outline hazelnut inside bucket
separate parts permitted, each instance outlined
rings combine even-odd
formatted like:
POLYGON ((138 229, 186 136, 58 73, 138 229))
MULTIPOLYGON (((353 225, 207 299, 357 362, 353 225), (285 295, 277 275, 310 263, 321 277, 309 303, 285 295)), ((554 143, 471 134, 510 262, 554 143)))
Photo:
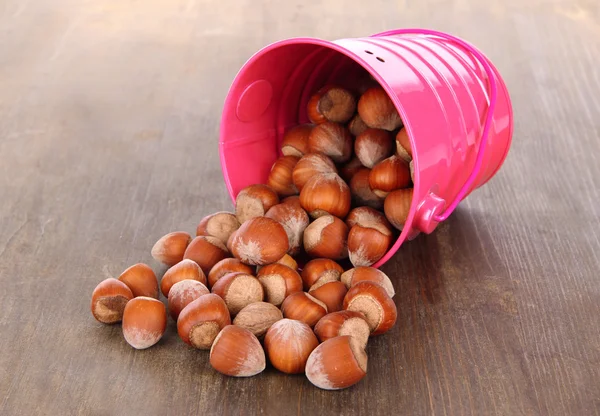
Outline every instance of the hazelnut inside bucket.
POLYGON ((240 70, 233 82, 225 102, 221 124, 219 151, 224 178, 232 200, 246 186, 257 183, 266 183, 271 167, 279 156, 284 133, 292 127, 309 122, 307 103, 317 90, 328 84, 335 84, 359 94, 369 75, 388 95, 402 120, 407 137, 396 138, 409 143, 412 159, 414 189, 410 205, 397 203, 395 198, 389 198, 385 211, 402 211, 406 218, 401 234, 389 250, 374 266, 382 265, 396 252, 404 240, 422 232, 429 233, 454 210, 458 203, 472 191, 487 182, 499 169, 507 156, 513 131, 513 115, 508 91, 499 73, 488 59, 470 44, 445 33, 419 29, 391 31, 368 37, 331 41, 309 38, 294 38, 271 44, 255 54, 240 70))

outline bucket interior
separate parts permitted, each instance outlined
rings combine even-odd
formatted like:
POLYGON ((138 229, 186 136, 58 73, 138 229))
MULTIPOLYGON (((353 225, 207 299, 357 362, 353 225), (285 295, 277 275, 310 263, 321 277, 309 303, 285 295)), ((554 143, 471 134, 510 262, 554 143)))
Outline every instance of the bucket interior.
MULTIPOLYGON (((354 92, 357 97, 369 86, 380 84, 391 95, 389 89, 377 73, 371 71, 368 65, 361 65, 359 56, 347 56, 348 52, 330 42, 314 39, 304 39, 280 42, 262 50, 252 57, 237 75, 225 103, 221 131, 220 153, 224 176, 232 201, 241 189, 252 184, 266 183, 272 165, 281 154, 280 149, 284 134, 290 127, 309 122, 306 108, 310 97, 322 87, 328 84, 336 84, 354 92)), ((418 233, 410 230, 416 208, 414 199, 402 233, 397 232, 397 240, 388 254, 395 252, 404 239, 415 237, 418 233)), ((418 160, 413 154, 415 167, 414 189, 418 186, 418 160)), ((387 254, 375 266, 382 264, 388 258, 387 254)), ((407 127, 411 144, 413 140, 407 127)), ((402 110, 398 108, 402 119, 402 110)))

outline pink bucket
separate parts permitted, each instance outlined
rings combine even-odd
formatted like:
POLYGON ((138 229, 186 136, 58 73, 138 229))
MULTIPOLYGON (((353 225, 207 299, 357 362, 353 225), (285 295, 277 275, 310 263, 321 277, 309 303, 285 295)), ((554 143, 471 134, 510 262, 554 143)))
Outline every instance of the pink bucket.
POLYGON ((232 201, 240 190, 251 184, 266 182, 272 164, 281 155, 279 148, 285 131, 295 125, 308 122, 306 107, 310 96, 325 84, 335 83, 352 89, 365 69, 385 89, 395 105, 405 125, 412 147, 414 166, 414 187, 412 204, 407 221, 397 241, 375 267, 382 265, 396 252, 405 239, 414 237, 419 232, 431 233, 471 191, 486 183, 498 170, 507 156, 511 141, 513 126, 512 108, 506 87, 498 72, 484 55, 465 41, 444 33, 420 29, 408 29, 385 32, 369 37, 328 41, 310 38, 294 38, 271 44, 252 56, 236 76, 225 102, 221 124, 219 151, 224 178, 232 201))

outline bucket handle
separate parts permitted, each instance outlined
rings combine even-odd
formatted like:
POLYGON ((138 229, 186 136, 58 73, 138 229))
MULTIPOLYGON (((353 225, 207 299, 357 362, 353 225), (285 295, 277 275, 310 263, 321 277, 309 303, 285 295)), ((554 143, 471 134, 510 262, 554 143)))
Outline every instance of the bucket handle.
POLYGON ((442 32, 426 29, 397 29, 376 34, 371 36, 376 37, 409 34, 418 34, 435 36, 447 39, 460 46, 470 53, 477 59, 484 69, 488 79, 490 100, 484 122, 477 156, 473 170, 463 186, 460 190, 452 203, 447 207, 443 213, 433 217, 434 221, 441 222, 447 219, 452 213, 464 197, 466 196, 480 171, 483 161, 483 157, 486 147, 490 128, 492 124, 497 98, 497 78, 494 71, 484 55, 468 43, 457 37, 442 32))

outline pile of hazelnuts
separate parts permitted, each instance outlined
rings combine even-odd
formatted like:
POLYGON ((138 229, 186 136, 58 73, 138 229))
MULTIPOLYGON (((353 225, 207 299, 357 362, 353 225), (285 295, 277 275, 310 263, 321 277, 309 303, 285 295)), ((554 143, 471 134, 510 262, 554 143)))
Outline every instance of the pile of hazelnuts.
POLYGON ((305 373, 310 382, 323 389, 342 389, 357 383, 367 374, 367 356, 365 350, 369 337, 387 332, 396 323, 397 309, 393 301, 394 287, 386 274, 371 266, 382 258, 405 223, 412 200, 411 148, 400 118, 392 102, 380 86, 372 86, 359 95, 338 86, 326 86, 315 94, 308 103, 308 116, 312 123, 293 127, 283 137, 280 157, 273 165, 266 184, 251 185, 240 191, 236 198, 235 213, 219 212, 201 219, 194 239, 186 232, 172 232, 159 239, 151 250, 153 258, 169 266, 159 283, 153 270, 142 263, 131 266, 117 278, 103 280, 93 291, 91 306, 93 317, 106 324, 122 322, 123 337, 135 349, 152 347, 162 338, 167 325, 167 308, 182 341, 194 348, 210 351, 210 365, 225 375, 243 377, 256 375, 266 368, 267 356, 274 369, 290 374, 305 373), (168 299, 167 307, 159 300, 159 292, 168 299))

